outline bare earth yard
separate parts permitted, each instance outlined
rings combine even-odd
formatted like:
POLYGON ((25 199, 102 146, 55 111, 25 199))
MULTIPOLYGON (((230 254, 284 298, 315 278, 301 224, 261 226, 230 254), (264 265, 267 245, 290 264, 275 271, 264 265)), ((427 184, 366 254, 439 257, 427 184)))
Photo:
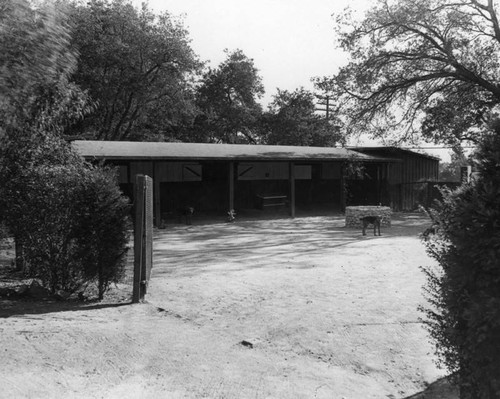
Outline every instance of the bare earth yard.
POLYGON ((238 221, 232 224, 216 223, 171 226, 155 233, 155 259, 146 304, 129 305, 131 285, 121 284, 102 302, 37 302, 0 298, 0 398, 347 398, 458 398, 445 383, 436 381, 445 375, 434 364, 433 348, 419 319, 418 304, 425 304, 421 289, 426 279, 418 267, 432 264, 417 236, 429 222, 422 215, 395 215, 392 228, 382 228, 382 237, 362 236, 360 231, 344 228, 343 216, 332 216, 238 221))

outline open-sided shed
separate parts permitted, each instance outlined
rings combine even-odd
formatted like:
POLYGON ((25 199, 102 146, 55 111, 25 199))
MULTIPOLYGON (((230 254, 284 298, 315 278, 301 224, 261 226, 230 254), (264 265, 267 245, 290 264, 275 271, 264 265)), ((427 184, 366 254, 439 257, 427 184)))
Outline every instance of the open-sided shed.
MULTIPOLYGON (((395 161, 389 158, 364 154, 343 148, 252 145, 181 143, 88 141, 75 141, 71 144, 85 159, 105 162, 117 166, 119 183, 126 194, 132 197, 135 174, 145 174, 151 176, 154 182, 154 209, 156 221, 168 218, 184 207, 191 206, 201 213, 224 213, 231 209, 241 210, 259 208, 263 210, 286 208, 293 218, 297 208, 313 209, 320 206, 335 210, 343 210, 346 204, 344 168, 348 163, 354 161, 360 162, 372 169, 379 186, 387 175, 388 165, 395 161)), ((372 193, 362 200, 375 204, 382 203, 381 190, 372 193)))

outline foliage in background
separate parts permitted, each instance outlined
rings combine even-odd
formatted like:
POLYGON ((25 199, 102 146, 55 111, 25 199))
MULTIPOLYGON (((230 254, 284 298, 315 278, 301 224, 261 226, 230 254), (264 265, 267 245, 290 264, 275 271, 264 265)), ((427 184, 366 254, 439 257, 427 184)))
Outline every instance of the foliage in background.
POLYGON ((466 156, 461 151, 457 152, 451 152, 451 162, 440 162, 439 167, 439 181, 460 182, 461 180, 461 167, 466 166, 469 164, 466 156))
POLYGON ((197 141, 230 143, 243 142, 254 144, 259 141, 256 133, 262 110, 261 106, 256 100, 263 95, 264 90, 260 77, 252 59, 248 58, 241 50, 230 52, 226 49, 227 59, 214 69, 210 67, 203 77, 196 93, 196 103, 200 111, 193 126, 194 132, 193 138, 197 141))
POLYGON ((318 146, 322 146, 327 147, 345 143, 338 127, 334 124, 335 120, 328 120, 323 116, 318 115, 315 111, 315 97, 313 93, 302 88, 291 92, 279 89, 270 106, 268 112, 263 113, 262 122, 262 139, 266 144, 277 145, 318 146))
POLYGON ((102 140, 153 139, 164 140, 176 135, 178 127, 192 122, 195 114, 193 103, 193 80, 201 65, 190 46, 188 34, 181 21, 166 13, 155 15, 144 2, 139 10, 128 1, 120 0, 92 0, 86 3, 74 2, 70 8, 70 18, 73 25, 72 44, 79 53, 78 67, 72 79, 78 85, 85 90, 98 105, 79 127, 80 132, 90 137, 102 140))
POLYGON ((50 3, 43 3, 34 8, 30 2, 23 0, 0 0, 0 133, 13 129, 20 131, 28 129, 62 130, 83 116, 91 107, 85 92, 69 81, 69 77, 75 70, 77 57, 70 45, 70 34, 63 9, 57 9, 50 3))
POLYGON ((227 57, 218 67, 202 70, 203 65, 191 48, 189 35, 181 19, 166 13, 157 15, 144 4, 138 8, 128 0, 100 0, 45 3, 35 7, 27 0, 0 0, 0 88, 0 116, 19 127, 25 122, 45 124, 40 129, 57 130, 70 138, 89 138, 103 140, 177 141, 192 142, 255 143, 314 145, 331 145, 340 140, 338 129, 314 114, 312 94, 299 89, 292 93, 280 91, 270 112, 263 116, 262 107, 258 102, 265 90, 253 61, 240 50, 226 51, 227 57))
POLYGON ((500 50, 500 27, 495 2, 490 0, 377 0, 376 5, 367 12, 363 20, 357 22, 348 10, 337 18, 337 34, 340 47, 350 55, 350 62, 332 77, 318 78, 316 82, 318 88, 332 96, 339 115, 344 121, 347 134, 357 134, 369 132, 376 136, 386 137, 392 133, 396 138, 410 141, 422 135, 427 140, 454 146, 458 145, 464 140, 477 141, 481 136, 490 118, 490 113, 496 109, 500 99, 499 72, 500 50))
POLYGON ((0 220, 7 221, 12 233, 16 235, 16 221, 19 215, 19 210, 15 206, 20 184, 25 178, 29 178, 28 170, 47 165, 67 164, 78 161, 78 157, 61 146, 56 135, 88 111, 87 96, 67 80, 76 66, 76 54, 70 50, 70 37, 64 12, 53 7, 51 3, 44 3, 36 7, 26 0, 0 0, 0 102, 0 216, 0 220))
POLYGON ((497 125, 493 133, 485 137, 475 157, 479 176, 472 183, 462 185, 459 189, 445 193, 443 200, 429 211, 434 225, 423 235, 428 254, 438 261, 439 267, 425 269, 428 279, 426 290, 431 307, 425 310, 430 333, 436 344, 436 351, 442 366, 455 373, 460 389, 460 399, 491 399, 500 397, 500 203, 500 125, 497 125))
POLYGON ((65 14, 51 3, 38 4, 19 0, 1 0, 0 5, 0 116, 0 224, 5 224, 16 240, 16 250, 25 264, 25 272, 30 276, 38 278, 54 293, 58 290, 73 291, 95 281, 101 298, 105 289, 120 277, 128 237, 126 222, 128 206, 110 172, 87 164, 61 137, 62 132, 92 110, 86 94, 68 80, 76 65, 76 55, 70 48, 70 36, 65 14), (104 226, 102 222, 110 222, 111 226, 104 226))
POLYGON ((17 241, 22 243, 24 270, 27 276, 40 279, 43 285, 53 293, 59 290, 73 292, 95 283, 100 300, 111 282, 118 282, 122 275, 128 240, 128 223, 129 205, 119 189, 114 171, 90 165, 74 152, 66 142, 54 135, 38 133, 23 137, 21 142, 19 134, 9 140, 2 140, 0 171, 0 205, 2 218, 17 241))

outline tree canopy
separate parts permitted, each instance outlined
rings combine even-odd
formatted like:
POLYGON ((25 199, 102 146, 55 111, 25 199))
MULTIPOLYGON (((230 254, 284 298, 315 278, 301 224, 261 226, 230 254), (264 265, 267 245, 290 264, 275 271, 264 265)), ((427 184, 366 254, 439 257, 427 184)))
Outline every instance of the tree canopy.
POLYGON ((268 112, 263 113, 262 124, 262 139, 266 144, 279 145, 320 146, 332 146, 339 143, 343 143, 343 138, 334 120, 328 120, 315 112, 315 95, 311 92, 303 88, 299 88, 292 92, 285 90, 278 90, 270 106, 268 112))
POLYGON ((39 3, 25 0, 0 0, 0 129, 16 125, 27 132, 23 124, 38 124, 42 132, 46 128, 68 136, 107 140, 131 140, 284 144, 311 145, 331 145, 340 142, 338 130, 332 135, 332 125, 315 114, 312 94, 299 88, 294 92, 279 91, 269 111, 264 114, 259 100, 264 92, 262 80, 253 60, 247 57, 242 50, 226 51, 226 59, 216 67, 205 68, 191 48, 188 32, 184 27, 182 20, 167 13, 156 15, 144 4, 138 8, 128 0, 72 0, 69 4, 60 0, 39 3))
POLYGON ((203 134, 203 141, 232 143, 242 140, 253 144, 258 140, 255 133, 258 122, 262 112, 261 105, 256 101, 264 94, 264 88, 257 70, 252 59, 248 58, 241 50, 230 51, 226 50, 227 58, 216 68, 209 68, 203 77, 197 92, 196 103, 201 113, 196 120, 194 128, 203 134))
POLYGON ((100 300, 111 282, 117 282, 123 269, 128 240, 128 202, 122 195, 116 182, 114 171, 89 164, 61 137, 64 131, 92 109, 88 96, 69 80, 76 68, 77 54, 71 47, 71 37, 66 15, 61 8, 49 2, 38 3, 27 0, 0 0, 0 224, 4 224, 16 240, 16 265, 28 276, 36 278, 54 294, 61 289, 68 292, 84 288, 96 280, 100 300))
POLYGON ((500 101, 500 72, 499 68, 500 28, 494 0, 378 0, 375 6, 367 12, 364 19, 357 23, 348 11, 337 18, 337 31, 340 47, 350 55, 350 62, 339 70, 335 76, 316 79, 317 87, 330 93, 336 100, 337 112, 343 117, 347 134, 369 132, 377 136, 397 134, 399 139, 411 140, 420 132, 427 141, 456 145, 464 140, 477 141, 481 136, 488 120, 500 101))
POLYGON ((87 98, 77 87, 69 82, 69 78, 76 65, 76 55, 70 48, 70 36, 64 13, 48 3, 36 6, 26 0, 0 0, 0 96, 0 188, 0 215, 0 219, 8 212, 15 215, 16 210, 15 203, 21 189, 19 184, 28 168, 35 168, 50 164, 66 164, 78 161, 77 155, 68 150, 68 146, 62 144, 58 136, 64 128, 82 116, 87 110, 87 98))
POLYGON ((77 56, 70 44, 70 36, 65 13, 48 2, 34 6, 31 2, 23 0, 0 0, 0 131, 14 130, 20 133, 31 129, 60 131, 89 111, 88 97, 76 86, 68 80, 76 68, 77 56))
POLYGON ((192 96, 193 78, 201 66, 189 43, 188 33, 181 22, 167 13, 156 15, 144 3, 140 9, 135 8, 131 3, 123 0, 100 1, 92 0, 84 4, 77 2, 72 4, 70 15, 73 26, 72 38, 73 44, 80 54, 77 70, 73 77, 75 83, 87 91, 98 105, 80 129, 98 139, 107 140, 125 140, 134 137, 142 139, 152 134, 166 136, 172 135, 172 130, 185 119, 193 119, 192 96))
POLYGON ((439 181, 460 182, 462 178, 461 173, 461 167, 468 166, 469 162, 466 156, 463 152, 459 152, 452 151, 450 154, 450 162, 439 162, 439 181))

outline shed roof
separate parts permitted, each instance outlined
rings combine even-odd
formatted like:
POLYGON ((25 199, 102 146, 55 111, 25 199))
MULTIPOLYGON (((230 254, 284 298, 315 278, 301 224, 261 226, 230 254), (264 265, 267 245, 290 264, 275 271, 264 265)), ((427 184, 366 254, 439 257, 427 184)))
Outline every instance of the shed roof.
POLYGON ((346 160, 351 159, 368 162, 382 161, 389 162, 394 162, 399 160, 384 157, 365 154, 344 148, 258 145, 230 144, 186 143, 154 142, 83 141, 78 140, 72 142, 72 146, 85 158, 107 159, 114 160, 183 160, 188 159, 195 160, 242 160, 253 161, 278 160, 309 161, 314 160, 325 161, 346 160))
POLYGON ((392 146, 386 147, 350 147, 351 150, 367 153, 373 155, 384 156, 388 155, 389 156, 399 157, 402 155, 418 156, 436 161, 440 161, 440 158, 426 153, 418 152, 403 148, 392 146))

